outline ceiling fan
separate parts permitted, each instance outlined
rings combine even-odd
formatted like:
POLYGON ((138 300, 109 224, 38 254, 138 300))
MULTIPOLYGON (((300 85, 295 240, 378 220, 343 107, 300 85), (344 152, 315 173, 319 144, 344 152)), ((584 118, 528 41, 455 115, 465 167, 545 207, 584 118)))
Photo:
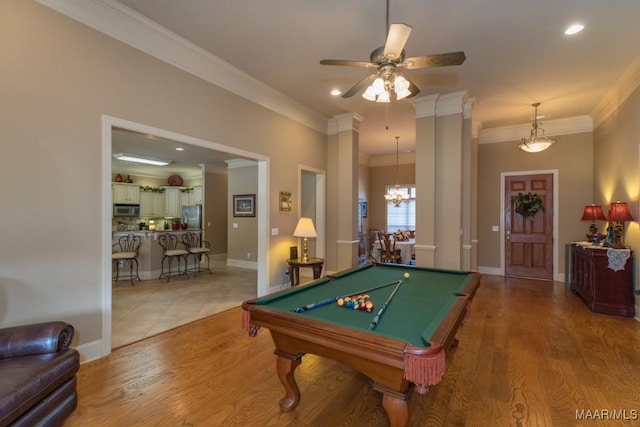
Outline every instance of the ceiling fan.
POLYGON ((466 58, 463 51, 405 58, 405 45, 409 37, 412 27, 403 23, 395 23, 389 26, 389 0, 386 0, 386 18, 387 38, 384 46, 379 47, 372 51, 369 62, 365 61, 322 59, 319 64, 326 65, 357 66, 358 67, 377 68, 377 71, 364 78, 341 96, 344 98, 348 98, 359 92, 362 88, 369 85, 362 96, 366 99, 377 102, 388 102, 416 96, 420 92, 419 88, 397 69, 415 69, 457 65, 462 64, 466 58))

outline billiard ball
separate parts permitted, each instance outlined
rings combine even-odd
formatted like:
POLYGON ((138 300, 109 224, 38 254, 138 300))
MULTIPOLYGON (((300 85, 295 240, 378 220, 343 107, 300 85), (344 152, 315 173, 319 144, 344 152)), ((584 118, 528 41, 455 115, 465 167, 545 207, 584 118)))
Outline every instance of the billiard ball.
POLYGON ((410 277, 410 274, 407 272, 405 272, 403 276, 406 280, 407 279, 410 277))

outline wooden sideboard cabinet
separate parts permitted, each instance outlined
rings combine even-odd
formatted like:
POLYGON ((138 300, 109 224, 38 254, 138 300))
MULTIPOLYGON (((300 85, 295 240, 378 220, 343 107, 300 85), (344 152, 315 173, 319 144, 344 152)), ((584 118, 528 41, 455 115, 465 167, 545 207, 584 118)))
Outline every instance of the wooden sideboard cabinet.
POLYGON ((609 267, 609 258, 607 252, 607 248, 582 246, 573 243, 570 248, 570 271, 571 277, 570 288, 582 298, 593 312, 598 313, 630 317, 634 317, 633 264, 633 251, 625 263, 624 269, 615 271, 609 267))

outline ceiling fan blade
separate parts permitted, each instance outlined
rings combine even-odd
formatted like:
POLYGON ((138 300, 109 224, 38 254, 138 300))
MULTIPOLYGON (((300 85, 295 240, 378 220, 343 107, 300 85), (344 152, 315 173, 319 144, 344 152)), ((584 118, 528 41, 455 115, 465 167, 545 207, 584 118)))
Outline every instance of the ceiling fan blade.
POLYGON ((383 54, 386 59, 393 61, 401 57, 404 48, 413 27, 403 23, 393 23, 390 27, 383 54))
POLYGON ((348 98, 354 95, 371 82, 377 77, 377 73, 373 73, 363 79, 355 85, 342 95, 342 98, 348 98))
POLYGON ((461 51, 459 52, 455 52, 407 58, 402 64, 398 64, 408 69, 414 69, 436 67, 457 65, 461 65, 466 59, 465 53, 461 51))
POLYGON ((364 61, 338 60, 328 59, 324 59, 320 61, 320 65, 330 65, 351 66, 366 67, 368 68, 377 67, 378 65, 370 62, 364 61))

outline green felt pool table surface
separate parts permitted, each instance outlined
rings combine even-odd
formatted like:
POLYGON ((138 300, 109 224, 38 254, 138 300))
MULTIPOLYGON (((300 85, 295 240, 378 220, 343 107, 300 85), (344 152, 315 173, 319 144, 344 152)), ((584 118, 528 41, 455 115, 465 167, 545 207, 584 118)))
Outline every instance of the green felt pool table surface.
POLYGON ((429 346, 430 337, 441 324, 456 300, 462 295, 471 297, 475 291, 477 274, 457 271, 424 268, 390 264, 366 265, 325 278, 276 294, 256 300, 256 304, 274 310, 289 313, 294 316, 298 316, 393 339, 403 341, 414 346, 429 346), (298 313, 292 312, 295 308, 331 298, 354 295, 360 291, 388 283, 394 283, 389 286, 368 292, 374 304, 374 310, 370 312, 341 307, 333 303, 298 313), (393 291, 397 280, 402 280, 400 287, 374 330, 369 329, 370 323, 393 291), (403 278, 404 273, 409 273, 410 278, 403 278))

